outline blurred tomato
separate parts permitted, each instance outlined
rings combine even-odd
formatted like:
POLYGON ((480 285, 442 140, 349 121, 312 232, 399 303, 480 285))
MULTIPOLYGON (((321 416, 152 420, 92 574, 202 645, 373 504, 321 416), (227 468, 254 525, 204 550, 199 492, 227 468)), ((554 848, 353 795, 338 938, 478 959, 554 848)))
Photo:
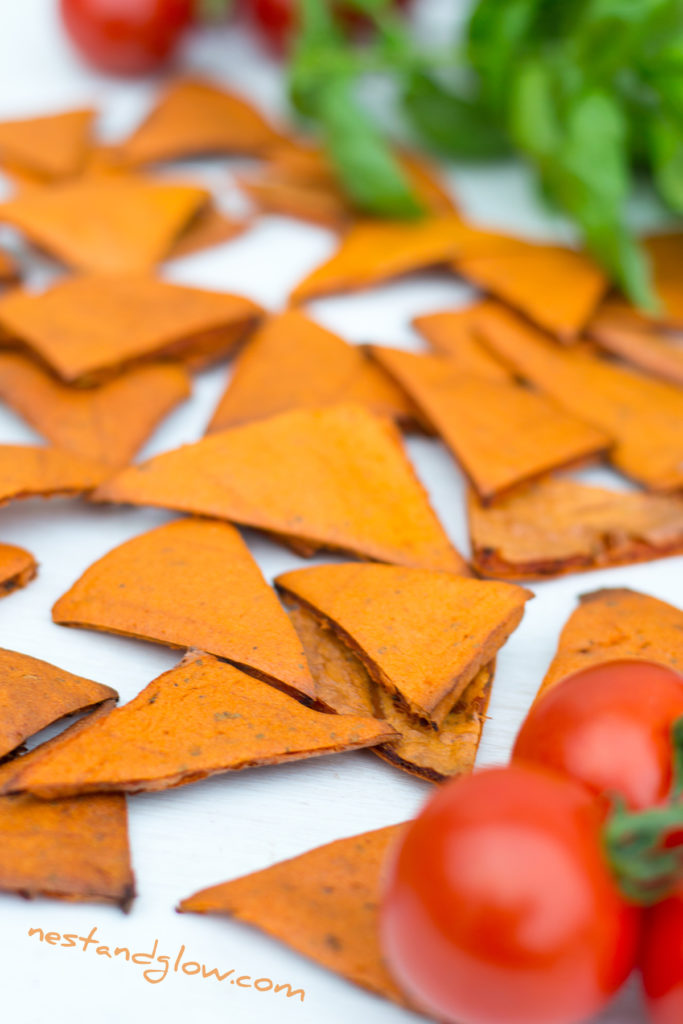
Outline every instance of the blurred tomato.
POLYGON ((193 20, 195 0, 60 0, 62 18, 70 37, 83 57, 92 65, 101 70, 123 75, 141 74, 155 69, 167 61, 176 48, 183 33, 193 20))

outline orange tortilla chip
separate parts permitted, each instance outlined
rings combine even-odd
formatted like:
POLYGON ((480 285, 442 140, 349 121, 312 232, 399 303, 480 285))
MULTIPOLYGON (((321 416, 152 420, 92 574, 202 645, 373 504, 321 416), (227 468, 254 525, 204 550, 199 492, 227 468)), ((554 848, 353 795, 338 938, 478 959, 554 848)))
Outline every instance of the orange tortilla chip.
POLYGON ((683 346, 673 337, 668 336, 663 330, 651 324, 641 314, 622 303, 616 301, 604 303, 586 329, 601 348, 648 373, 677 385, 683 385, 683 346))
POLYGON ((549 478, 538 482, 522 492, 503 498, 492 507, 483 507, 472 493, 469 500, 469 516, 474 568, 483 576, 518 580, 542 579, 576 572, 646 561, 683 553, 683 496, 619 492, 586 485, 568 478, 549 478))
POLYGON ((7 788, 13 792, 26 792, 43 799, 106 791, 133 792, 161 790, 191 783, 215 774, 361 748, 393 738, 394 733, 387 724, 368 717, 331 715, 308 709, 289 696, 223 662, 201 652, 192 652, 175 668, 157 678, 127 704, 96 720, 90 727, 65 740, 12 776, 7 788))
POLYGON ((609 447, 610 438, 559 408, 544 397, 513 381, 497 381, 463 372, 448 359, 375 346, 370 350, 379 363, 407 393, 445 443, 484 501, 489 501, 508 489, 560 467, 577 464, 605 451, 609 447))
POLYGON ((209 436, 124 471, 98 490, 94 500, 170 508, 228 520, 274 534, 308 556, 320 548, 349 551, 363 558, 467 573, 467 565, 449 541, 404 452, 396 427, 357 405, 337 405, 321 409, 296 410, 209 436))
POLYGON ((274 580, 280 591, 309 608, 355 652, 374 681, 399 700, 401 706, 417 717, 439 727, 479 670, 489 663, 520 622, 530 592, 512 584, 473 580, 446 573, 392 566, 348 563, 319 566, 285 573, 274 580))
POLYGON ((15 500, 37 497, 78 494, 91 489, 101 482, 107 474, 106 467, 72 453, 58 449, 27 445, 0 445, 0 505, 15 500))
POLYGON ((136 166, 203 155, 228 154, 259 155, 273 146, 282 142, 282 137, 255 107, 244 98, 209 82, 198 79, 187 78, 175 80, 161 96, 147 117, 131 136, 119 148, 119 157, 125 163, 136 166))
POLYGON ((20 279, 20 273, 18 265, 12 256, 4 250, 0 250, 0 284, 7 285, 17 283, 20 279))
POLYGON ((641 660, 655 662, 669 667, 679 672, 683 672, 683 611, 653 597, 625 588, 603 589, 581 595, 579 606, 568 619, 560 636, 557 652, 549 668, 539 692, 538 697, 564 678, 595 665, 622 660, 641 660))
POLYGON ((482 303, 460 309, 421 316, 414 319, 413 326, 424 336, 428 343, 438 354, 448 357, 449 361, 462 372, 501 382, 509 382, 514 379, 513 374, 489 352, 477 337, 475 328, 476 318, 486 306, 482 303))
POLYGON ((0 399, 12 408, 54 445, 98 462, 119 468, 127 464, 162 419, 190 394, 189 378, 183 368, 169 363, 138 366, 96 388, 76 388, 63 384, 21 354, 0 351, 0 399))
POLYGON ((177 239, 209 197, 205 190, 194 186, 178 184, 125 175, 93 175, 43 188, 30 188, 0 205, 0 222, 8 223, 25 234, 29 240, 69 266, 88 272, 111 273, 127 273, 149 270, 166 258, 177 239))
POLYGON ((163 643, 180 648, 198 647, 233 662, 254 675, 299 696, 313 698, 314 686, 300 642, 272 589, 266 583, 238 531, 231 524, 197 519, 179 519, 129 540, 94 563, 53 607, 53 620, 61 624, 96 629, 163 643))
POLYGON ((474 239, 471 254, 465 246, 463 254, 455 258, 454 268, 464 277, 519 311, 539 326, 566 342, 571 341, 581 332, 607 289, 608 281, 604 273, 587 255, 565 247, 537 243, 507 236, 492 237, 489 244, 484 237, 481 243, 474 239))
POLYGON ((0 122, 0 163, 7 161, 41 180, 51 181, 74 176, 79 173, 85 163, 91 143, 92 126, 96 111, 88 108, 34 118, 0 122))
MULTIPOLYGON (((0 797, 0 832, 3 844, 0 862, 0 891, 17 893, 25 898, 45 897, 63 900, 112 903, 127 911, 135 895, 135 881, 131 867, 127 819, 126 798, 118 793, 52 801, 37 800, 27 795, 0 797)), ((108 700, 86 718, 75 723, 61 734, 31 751, 0 766, 0 790, 4 790, 19 771, 28 767, 69 736, 74 736, 111 708, 114 700, 108 700)))
POLYGON ((683 297, 681 293, 681 278, 680 269, 683 258, 683 232, 676 231, 651 236, 645 240, 644 245, 651 262, 654 282, 654 288, 662 306, 662 311, 654 318, 670 327, 676 329, 683 328, 683 297))
POLYGON ((22 341, 67 382, 98 379, 142 360, 172 358, 198 365, 231 352, 246 331, 261 315, 260 307, 246 298, 168 283, 145 274, 117 276, 97 275, 66 278, 41 295, 17 290, 0 300, 0 326, 7 334, 22 341))
POLYGON ((477 318, 477 331, 488 346, 520 375, 568 411, 611 437, 614 443, 608 458, 617 468, 649 489, 660 491, 674 490, 683 487, 683 394, 679 389, 610 363, 587 352, 560 348, 531 326, 503 308, 488 304, 484 314, 477 318))
POLYGON ((213 202, 209 202, 206 206, 200 209, 184 231, 176 240, 166 258, 170 260, 187 257, 229 241, 244 231, 248 225, 248 221, 232 219, 220 210, 213 202))
POLYGON ((371 287, 393 278, 446 263, 454 257, 464 238, 470 230, 457 215, 453 214, 412 221, 388 221, 358 220, 344 236, 336 253, 304 279, 294 290, 290 298, 292 304, 300 304, 323 295, 371 287))
POLYGON ((72 674, 43 661, 15 651, 0 649, 0 759, 4 757, 45 727, 67 716, 93 708, 106 700, 118 699, 118 694, 112 688, 72 674))
POLYGON ((32 554, 26 550, 20 547, 0 542, 0 598, 8 595, 14 591, 27 585, 37 575, 37 564, 32 554))
POLYGON ((371 362, 360 347, 351 345, 294 309, 267 320, 249 341, 239 357, 227 388, 213 415, 206 432, 214 432, 296 408, 312 408, 342 401, 359 402, 378 414, 389 416, 402 424, 414 422, 418 417, 417 411, 381 369, 371 362))
POLYGON ((390 847, 397 841, 403 825, 394 825, 333 842, 261 871, 200 891, 181 902, 178 908, 181 913, 224 914, 257 928, 308 958, 367 990, 401 1005, 411 1006, 384 966, 379 939, 379 911, 383 870, 390 847))
POLYGON ((301 605, 294 605, 289 614, 303 645, 315 682, 318 701, 341 714, 369 714, 387 721, 399 735, 400 739, 372 748, 372 752, 400 769, 427 780, 438 782, 471 771, 474 764, 488 705, 494 667, 491 663, 479 671, 445 719, 439 731, 417 721, 399 707, 390 694, 372 680, 359 658, 340 639, 335 633, 301 605))

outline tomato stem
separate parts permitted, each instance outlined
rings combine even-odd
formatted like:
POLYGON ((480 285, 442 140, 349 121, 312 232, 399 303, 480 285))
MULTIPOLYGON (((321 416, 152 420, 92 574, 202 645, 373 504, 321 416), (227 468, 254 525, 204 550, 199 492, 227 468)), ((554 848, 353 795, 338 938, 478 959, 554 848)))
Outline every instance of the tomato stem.
POLYGON ((673 777, 671 795, 672 800, 679 800, 683 795, 683 715, 673 723, 672 730, 672 773, 673 777))
POLYGON ((614 803, 614 809, 604 828, 603 837, 609 861, 621 891, 629 901, 646 906, 656 903, 670 895, 683 876, 683 843, 666 843, 672 834, 683 835, 683 803, 677 802, 637 812, 629 812, 622 800, 614 803))

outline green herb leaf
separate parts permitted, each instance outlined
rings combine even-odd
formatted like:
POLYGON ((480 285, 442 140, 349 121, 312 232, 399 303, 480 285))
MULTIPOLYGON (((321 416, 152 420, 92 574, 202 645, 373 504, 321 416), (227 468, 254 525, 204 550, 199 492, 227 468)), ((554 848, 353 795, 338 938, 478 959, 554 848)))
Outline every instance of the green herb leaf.
POLYGON ((547 161, 557 150, 562 139, 551 68, 540 59, 529 57, 520 64, 512 82, 510 104, 509 129, 512 140, 522 152, 539 161, 547 161))
POLYGON ((680 120, 676 120, 663 113, 651 120, 650 127, 650 151, 654 180, 663 199, 676 212, 683 213, 683 125, 680 120))
POLYGON ((480 160, 500 157, 509 153, 509 145, 503 133, 494 123, 486 110, 446 89, 431 76, 423 72, 415 72, 408 79, 403 95, 403 106, 417 132, 428 145, 442 154, 456 158, 480 160))
POLYGON ((327 151, 346 190, 356 204, 366 212, 385 217, 408 218, 416 217, 425 212, 406 175, 374 122, 358 101, 354 93, 354 83, 348 79, 331 79, 321 86, 318 95, 318 114, 323 130, 327 151))
POLYGON ((492 110, 502 113, 506 108, 509 83, 515 60, 530 44, 534 22, 544 0, 479 0, 471 15, 467 32, 467 56, 480 81, 480 87, 487 104, 492 110))

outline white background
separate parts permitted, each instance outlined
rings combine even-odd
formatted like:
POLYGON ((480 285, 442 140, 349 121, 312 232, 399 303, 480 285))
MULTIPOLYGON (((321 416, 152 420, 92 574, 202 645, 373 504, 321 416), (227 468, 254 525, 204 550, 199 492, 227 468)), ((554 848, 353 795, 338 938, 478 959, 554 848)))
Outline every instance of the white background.
MULTIPOLYGON (((384 1001, 368 995, 255 932, 226 920, 175 915, 174 904, 195 890, 265 866, 331 840, 409 818, 432 789, 364 752, 236 773, 167 793, 137 796, 129 801, 132 850, 139 894, 129 917, 109 908, 0 896, 0 1014, 21 1024, 65 1024, 81 1017, 102 1024, 142 1024, 155 1016, 168 1024, 290 1021, 299 1024, 337 1024, 357 1019, 389 1024, 417 1019, 384 1001), (75 950, 42 946, 26 935, 30 926, 85 935, 95 924, 102 942, 146 951, 158 937, 159 952, 174 956, 182 943, 188 959, 305 988, 305 1003, 175 973, 156 986, 142 980, 142 968, 75 950)), ((52 661, 66 669, 117 687, 124 701, 178 661, 178 654, 154 645, 52 625, 51 604, 94 560, 123 541, 173 517, 158 511, 91 507, 80 501, 25 502, 0 509, 0 540, 26 545, 40 560, 39 579, 0 604, 0 644, 52 661)), ((31 115, 94 101, 102 109, 101 130, 107 138, 121 137, 137 122, 151 100, 157 81, 122 82, 99 76, 81 66, 62 36, 52 0, 0 4, 0 117, 31 115)), ((479 764, 504 762, 521 719, 553 653, 560 628, 582 592, 604 586, 626 585, 680 604, 682 558, 651 564, 570 577, 538 586, 521 625, 501 654, 479 764)), ((247 294, 272 309, 282 308, 292 285, 333 250, 334 236, 323 230, 275 217, 262 219, 248 234, 228 244, 164 268, 173 280, 247 294)), ((408 323, 412 316, 468 301, 471 290, 447 276, 434 273, 367 293, 315 303, 312 314, 351 341, 422 347, 408 323)), ((451 169, 451 178, 463 205, 480 221, 543 237, 569 237, 566 226, 540 213, 528 180, 516 167, 451 169)), ((249 93, 275 113, 283 103, 277 70, 244 33, 232 30, 200 35, 188 44, 181 63, 224 79, 249 93)), ((467 549, 461 475, 436 441, 410 438, 407 446, 444 525, 462 551, 467 549)), ((222 366, 197 378, 194 397, 167 420, 142 453, 148 455, 200 437, 228 374, 222 366)), ((210 183, 229 207, 239 202, 229 175, 244 163, 215 161, 184 166, 181 172, 210 183)), ((247 532, 247 541, 267 577, 306 564, 280 546, 247 532)), ((600 1019, 603 1024, 635 1024, 644 1020, 634 985, 600 1019)), ((420 0, 425 30, 439 35, 455 6, 447 0, 420 0)), ((31 442, 39 439, 10 412, 0 409, 0 441, 31 442)), ((30 279, 42 284, 57 268, 33 262, 30 279)), ((655 212, 643 201, 635 211, 642 221, 651 220, 655 212)), ((592 470, 585 479, 611 480, 605 471, 592 470)))

